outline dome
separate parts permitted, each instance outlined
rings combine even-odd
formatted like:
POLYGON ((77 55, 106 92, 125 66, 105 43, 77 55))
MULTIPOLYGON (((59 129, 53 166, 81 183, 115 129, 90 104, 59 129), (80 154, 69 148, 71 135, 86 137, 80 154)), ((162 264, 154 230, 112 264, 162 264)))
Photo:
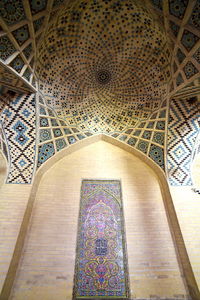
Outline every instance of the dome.
POLYGON ((140 120, 148 118, 154 109, 158 108, 167 91, 167 85, 170 75, 170 69, 169 65, 170 53, 165 33, 162 24, 153 12, 141 2, 126 0, 117 1, 113 0, 75 1, 59 13, 55 20, 49 27, 38 51, 37 73, 40 81, 40 90, 56 113, 66 121, 78 116, 75 122, 77 126, 81 126, 90 115, 90 130, 97 127, 102 131, 105 127, 105 119, 114 120, 114 128, 125 115, 127 126, 133 123, 133 117, 140 120))

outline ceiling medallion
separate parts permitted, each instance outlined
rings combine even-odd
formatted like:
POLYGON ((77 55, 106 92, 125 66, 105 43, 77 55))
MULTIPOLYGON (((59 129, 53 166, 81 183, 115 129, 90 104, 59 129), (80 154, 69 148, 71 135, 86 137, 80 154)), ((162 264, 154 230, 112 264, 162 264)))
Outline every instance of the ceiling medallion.
POLYGON ((101 70, 100 70, 96 72, 96 79, 99 84, 108 84, 111 80, 111 73, 107 70, 103 70, 105 69, 101 70))

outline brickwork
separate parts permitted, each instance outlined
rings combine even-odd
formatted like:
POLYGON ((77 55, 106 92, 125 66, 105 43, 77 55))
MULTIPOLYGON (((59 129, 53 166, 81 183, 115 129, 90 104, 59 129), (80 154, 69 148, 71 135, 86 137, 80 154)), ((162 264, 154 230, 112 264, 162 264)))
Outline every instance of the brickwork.
POLYGON ((186 294, 180 273, 166 217, 162 198, 157 180, 153 171, 138 159, 124 151, 100 140, 95 144, 86 147, 64 158, 48 171, 42 179, 37 195, 30 227, 13 292, 11 300, 66 299, 71 299, 72 295, 78 214, 79 208, 81 179, 83 178, 116 179, 121 179, 127 244, 131 292, 131 296, 140 299, 152 297, 174 299, 184 299, 186 294))

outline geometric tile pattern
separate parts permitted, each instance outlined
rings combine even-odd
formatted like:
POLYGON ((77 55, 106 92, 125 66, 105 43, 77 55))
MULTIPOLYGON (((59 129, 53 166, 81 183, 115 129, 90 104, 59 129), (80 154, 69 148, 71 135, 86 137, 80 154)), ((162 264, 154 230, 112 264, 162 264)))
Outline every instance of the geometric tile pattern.
MULTIPOLYGON (((10 161, 9 171, 6 183, 31 183, 32 178, 34 169, 35 151, 35 138, 36 134, 35 125, 35 95, 33 94, 20 95, 19 93, 14 95, 7 95, 7 103, 2 112, 0 116, 1 120, 2 127, 4 131, 6 137, 8 149, 9 149, 10 161)), ((5 95, 0 98, 1 102, 5 102, 5 95)))
POLYGON ((15 47, 13 45, 10 40, 7 36, 2 36, 4 37, 0 37, 0 58, 3 60, 5 60, 16 51, 15 47))
POLYGON ((47 105, 54 109, 58 116, 66 121, 69 126, 75 126, 81 131, 90 130, 95 134, 104 131, 109 134, 132 127, 141 120, 147 120, 152 112, 158 108, 166 93, 166 85, 170 76, 169 58, 170 54, 167 44, 166 37, 160 29, 159 24, 140 2, 135 0, 131 1, 125 0, 121 2, 113 0, 105 1, 96 0, 82 3, 76 2, 60 12, 45 37, 38 50, 38 57, 36 68, 39 80, 39 89, 46 99, 47 105), (137 12, 132 15, 130 11, 137 12), (105 10, 107 15, 105 19, 105 10), (150 34, 151 38, 147 39, 150 34))
POLYGON ((46 161, 55 154, 65 148, 79 141, 95 134, 102 133, 109 135, 116 139, 125 143, 132 147, 134 147, 150 158, 160 167, 165 171, 164 150, 165 144, 166 112, 166 101, 165 101, 145 120, 136 119, 132 118, 133 123, 128 126, 122 123, 113 127, 112 121, 104 127, 102 126, 100 131, 96 131, 87 126, 87 120, 85 120, 85 126, 80 127, 76 124, 71 124, 64 119, 57 115, 57 113, 48 105, 48 101, 40 93, 39 100, 39 111, 40 115, 38 119, 39 123, 39 139, 38 150, 37 169, 46 161))
POLYGON ((193 76, 198 73, 198 71, 194 65, 190 62, 189 62, 185 65, 184 70, 185 74, 187 79, 191 78, 193 76))
MULTIPOLYGON (((18 77, 10 71, 7 66, 0 65, 0 81, 2 85, 8 87, 13 90, 19 91, 23 93, 24 92, 32 92, 31 86, 22 81, 21 77, 18 77)), ((20 58, 18 59, 19 55, 13 63, 14 69, 18 72, 20 71, 22 62, 20 58)))
POLYGON ((189 51, 194 47, 194 46, 199 39, 195 34, 187 30, 184 30, 181 41, 184 46, 188 52, 189 51))
POLYGON ((185 86, 191 83, 200 77, 200 66, 196 63, 200 63, 199 54, 198 50, 200 43, 200 25, 199 18, 200 0, 189 1, 187 0, 168 0, 169 10, 166 4, 165 18, 167 21, 166 25, 169 33, 169 36, 173 43, 173 50, 171 66, 171 72, 172 76, 170 86, 170 97, 172 97, 177 93, 181 93, 185 86))
POLYGON ((169 8, 170 14, 180 19, 183 19, 188 2, 188 0, 169 0, 169 8))
MULTIPOLYGON (((87 1, 70 5, 68 10, 66 0, 33 0, 25 2, 21 0, 12 1, 4 0, 0 8, 0 15, 3 21, 0 28, 1 33, 0 42, 0 58, 5 67, 0 67, 0 76, 1 84, 14 90, 27 91, 32 91, 31 86, 36 87, 37 81, 33 74, 35 67, 34 57, 37 49, 42 68, 37 71, 40 76, 40 90, 46 97, 39 100, 40 122, 38 130, 39 140, 39 156, 38 167, 51 156, 72 144, 91 135, 102 133, 109 135, 139 150, 156 162, 164 170, 164 158, 166 122, 166 104, 162 108, 161 104, 167 93, 166 84, 170 78, 171 95, 198 78, 200 68, 199 33, 199 0, 190 1, 186 0, 167 0, 167 6, 164 0, 151 0, 149 3, 156 14, 151 15, 139 1, 131 0, 117 1, 113 0, 105 1, 87 1), (165 26, 173 45, 173 52, 170 71, 170 54, 167 46, 163 20, 165 15, 165 26), (44 36, 48 21, 52 28, 43 40, 43 47, 37 48, 38 43, 44 36), (88 59, 90 68, 84 66, 88 59), (103 31, 103 35, 99 40, 99 33, 103 31), (109 15, 114 16, 114 22, 110 19, 109 15), (130 14, 136 9, 138 13, 130 14), (15 74, 20 75, 21 80, 15 74)), ((8 157, 13 162, 15 158, 14 151, 6 144, 7 134, 11 139, 11 144, 18 143, 22 150, 29 143, 28 127, 24 120, 20 118, 20 107, 15 115, 5 118, 14 118, 9 129, 3 127, 2 131, 8 130, 1 145, 8 157)), ((25 169, 25 163, 22 161, 17 164, 20 170, 25 169)), ((9 111, 15 108, 11 105, 9 111)), ((181 111, 186 117, 186 111, 181 111)), ((24 101, 25 94, 20 101, 24 101)), ((19 151, 17 147, 16 156, 19 151)), ((181 151, 179 147, 179 156, 181 151)), ((24 153, 28 152, 27 148, 24 153)))
POLYGON ((28 26, 26 25, 24 25, 24 26, 17 29, 18 30, 13 31, 13 35, 20 46, 29 39, 30 35, 29 34, 28 26))
MULTIPOLYGON (((0 16, 2 21, 0 28, 0 58, 3 64, 20 73, 20 76, 25 78, 34 88, 36 79, 32 74, 34 75, 34 68, 30 70, 26 71, 27 67, 33 67, 36 54, 36 45, 42 37, 45 31, 50 15, 57 15, 57 9, 67 1, 57 1, 56 5, 53 5, 53 1, 49 0, 39 0, 41 1, 33 0, 29 1, 17 0, 4 0, 0 2, 0 16), (19 58, 15 59, 16 53, 21 53, 19 58), (26 64, 26 69, 21 67, 26 64)), ((13 86, 11 81, 10 88, 13 86)), ((15 76, 15 73, 11 75, 15 76)), ((21 92, 18 88, 17 90, 21 92)), ((1 74, 0 79, 1 81, 1 74)))
POLYGON ((198 101, 187 99, 180 100, 172 100, 170 104, 170 112, 168 130, 168 142, 167 157, 168 171, 169 181, 171 185, 192 185, 192 180, 190 171, 192 160, 193 149, 195 144, 196 138, 199 132, 200 128, 200 105, 198 101))
POLYGON ((23 6, 23 1, 21 0, 16 0, 14 1, 3 1, 7 5, 3 6, 1 3, 0 15, 8 25, 12 25, 15 24, 15 23, 25 19, 25 12, 23 6))
POLYGON ((200 64, 200 47, 195 53, 193 56, 198 63, 200 64))
POLYGON ((11 62, 10 66, 19 73, 20 73, 24 65, 24 63, 21 57, 19 55, 11 62))
POLYGON ((190 18, 189 20, 189 24, 194 26, 195 27, 199 30, 200 30, 200 19, 199 15, 200 9, 200 0, 197 0, 190 18))

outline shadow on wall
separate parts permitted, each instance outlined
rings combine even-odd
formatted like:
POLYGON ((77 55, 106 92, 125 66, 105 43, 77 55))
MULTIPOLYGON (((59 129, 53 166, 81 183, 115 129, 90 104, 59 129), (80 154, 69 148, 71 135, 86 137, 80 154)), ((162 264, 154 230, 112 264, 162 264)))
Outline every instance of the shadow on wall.
POLYGON ((7 172, 7 165, 6 160, 0 150, 0 189, 1 187, 5 181, 7 172))
POLYGON ((196 155, 195 159, 194 159, 191 172, 192 174, 193 183, 195 188, 199 190, 197 191, 200 191, 200 153, 197 154, 199 155, 196 155))

